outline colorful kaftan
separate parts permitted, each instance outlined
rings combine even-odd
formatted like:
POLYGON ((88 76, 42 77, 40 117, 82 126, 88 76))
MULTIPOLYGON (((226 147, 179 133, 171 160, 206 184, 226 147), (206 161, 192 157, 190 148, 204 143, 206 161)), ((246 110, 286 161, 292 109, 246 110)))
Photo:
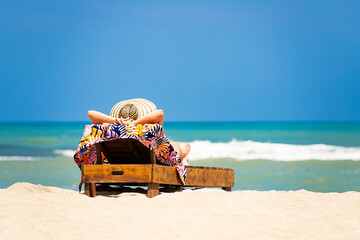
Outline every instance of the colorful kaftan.
POLYGON ((182 163, 177 152, 174 149, 165 135, 163 128, 158 124, 131 124, 125 125, 99 124, 90 125, 86 125, 82 138, 74 156, 74 160, 79 167, 84 164, 94 164, 97 158, 96 147, 96 143, 117 139, 129 138, 136 139, 151 150, 155 152, 156 159, 165 165, 171 166, 175 166, 183 184, 185 183, 186 175, 186 168, 182 163))

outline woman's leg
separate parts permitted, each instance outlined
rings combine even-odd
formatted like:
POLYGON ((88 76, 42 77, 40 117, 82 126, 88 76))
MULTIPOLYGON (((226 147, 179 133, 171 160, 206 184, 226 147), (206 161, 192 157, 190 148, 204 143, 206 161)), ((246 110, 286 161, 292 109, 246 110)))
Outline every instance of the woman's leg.
POLYGON ((181 156, 182 154, 181 158, 183 159, 188 156, 189 152, 190 152, 191 148, 190 144, 186 143, 188 144, 185 144, 181 146, 180 145, 181 151, 181 156))
POLYGON ((177 142, 173 142, 171 141, 170 143, 178 154, 179 154, 180 160, 182 161, 184 165, 188 165, 189 157, 187 156, 190 150, 190 144, 186 144, 182 146, 177 142))
POLYGON ((186 166, 188 166, 189 165, 188 160, 189 162, 189 157, 187 156, 183 158, 182 163, 186 166))
MULTIPOLYGON (((178 142, 174 142, 170 141, 170 143, 173 147, 175 151, 179 154, 179 158, 181 154, 180 155, 181 149, 180 144, 178 142)), ((181 157, 180 160, 182 160, 181 157)))

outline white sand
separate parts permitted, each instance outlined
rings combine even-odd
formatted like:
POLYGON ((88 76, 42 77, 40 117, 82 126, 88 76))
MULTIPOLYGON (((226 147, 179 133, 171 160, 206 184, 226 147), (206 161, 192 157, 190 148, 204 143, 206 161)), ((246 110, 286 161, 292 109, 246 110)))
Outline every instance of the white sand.
POLYGON ((144 194, 130 193, 124 193, 113 197, 99 196, 95 198, 90 198, 74 191, 25 183, 17 183, 7 189, 0 189, 0 239, 151 239, 308 239, 360 239, 360 192, 334 193, 315 193, 302 190, 286 192, 272 191, 268 192, 248 191, 239 191, 227 192, 217 189, 186 190, 181 192, 171 193, 163 193, 159 196, 149 200, 144 194))

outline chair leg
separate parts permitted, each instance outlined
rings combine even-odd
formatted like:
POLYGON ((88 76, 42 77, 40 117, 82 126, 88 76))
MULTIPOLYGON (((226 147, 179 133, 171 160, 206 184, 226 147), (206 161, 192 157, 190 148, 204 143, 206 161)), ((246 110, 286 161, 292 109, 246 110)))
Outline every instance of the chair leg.
POLYGON ((94 183, 85 183, 85 195, 86 195, 90 197, 96 197, 96 184, 94 183))
POLYGON ((222 187, 223 190, 227 191, 231 191, 231 187, 222 187))
POLYGON ((90 189, 89 191, 90 187, 90 184, 88 183, 83 184, 85 185, 85 189, 84 194, 90 197, 90 189))
POLYGON ((154 197, 158 195, 159 195, 159 184, 155 183, 148 183, 147 197, 150 198, 154 197))

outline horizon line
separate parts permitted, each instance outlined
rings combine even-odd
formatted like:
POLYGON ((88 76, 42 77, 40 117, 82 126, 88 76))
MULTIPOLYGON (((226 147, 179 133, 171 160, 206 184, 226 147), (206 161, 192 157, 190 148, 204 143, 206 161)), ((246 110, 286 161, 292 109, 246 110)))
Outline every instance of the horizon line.
MULTIPOLYGON (((315 122, 313 123, 320 122, 318 123, 323 122, 323 123, 328 122, 335 122, 333 123, 340 122, 349 122, 355 123, 359 122, 360 124, 360 120, 186 120, 184 121, 166 121, 165 124, 168 123, 220 123, 218 122, 227 123, 236 123, 263 122, 315 122)), ((12 121, 0 121, 0 124, 35 124, 48 123, 52 124, 57 123, 84 123, 88 122, 90 124, 92 123, 89 121, 79 121, 57 120, 32 120, 24 121, 14 120, 12 121)))

